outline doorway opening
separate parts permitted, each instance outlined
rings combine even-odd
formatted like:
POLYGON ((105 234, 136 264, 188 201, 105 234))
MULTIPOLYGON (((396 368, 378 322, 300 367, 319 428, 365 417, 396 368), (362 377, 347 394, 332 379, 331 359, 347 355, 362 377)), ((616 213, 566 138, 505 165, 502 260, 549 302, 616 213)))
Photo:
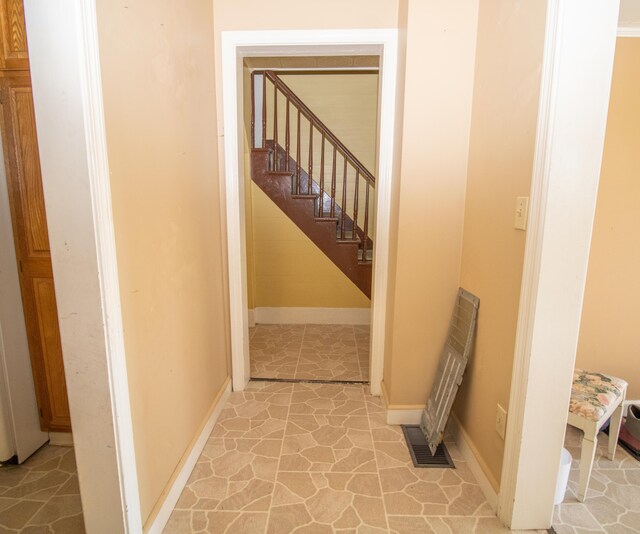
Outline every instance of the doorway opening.
POLYGON ((243 58, 243 84, 247 295, 251 379, 261 379, 368 383, 370 366, 371 277, 375 248, 375 204, 377 166, 379 55, 366 56, 248 57, 243 58))
POLYGON ((636 126, 640 120, 640 30, 633 35, 617 35, 602 161, 577 348, 574 379, 576 394, 572 396, 571 410, 578 418, 569 418, 563 445, 575 460, 569 472, 568 486, 561 503, 555 507, 553 525, 559 531, 569 529, 579 513, 584 528, 601 531, 623 530, 638 525, 637 515, 628 496, 638 493, 637 478, 640 473, 640 434, 636 431, 634 410, 628 411, 630 405, 640 406, 640 376, 637 371, 637 355, 640 348, 634 317, 634 304, 640 296, 640 283, 635 275, 640 254, 640 219, 637 215, 637 205, 640 200, 640 184, 637 179, 640 169, 640 158, 636 148, 640 142, 640 131, 636 126), (589 404, 581 404, 577 394, 592 391, 589 404))
MULTIPOLYGON (((379 64, 376 113, 377 138, 373 157, 377 171, 375 191, 369 190, 369 202, 376 215, 368 220, 367 237, 375 242, 374 251, 356 245, 356 263, 370 263, 371 281, 371 311, 359 312, 361 318, 344 325, 346 319, 342 316, 339 322, 347 331, 356 356, 360 345, 363 364, 352 365, 353 376, 362 377, 362 370, 368 371, 372 395, 379 395, 382 376, 388 262, 389 228, 395 105, 397 49, 397 30, 343 30, 331 32, 321 31, 299 32, 223 32, 222 45, 226 191, 233 386, 235 390, 243 390, 251 375, 249 336, 259 334, 258 330, 250 332, 248 325, 261 322, 260 313, 249 314, 249 299, 247 253, 246 187, 250 182, 252 161, 239 149, 246 143, 260 141, 264 166, 270 172, 288 173, 288 196, 304 197, 316 192, 315 213, 328 208, 335 229, 333 238, 348 240, 356 235, 360 243, 367 243, 361 224, 343 224, 342 211, 338 217, 336 207, 351 203, 353 195, 347 194, 347 202, 342 201, 346 189, 337 187, 345 173, 354 177, 357 166, 341 146, 336 147, 335 194, 328 179, 322 195, 323 201, 319 200, 320 170, 333 163, 333 139, 324 131, 326 165, 321 164, 322 133, 317 120, 310 121, 301 109, 300 143, 297 131, 289 130, 289 149, 293 148, 295 157, 306 163, 300 174, 294 162, 295 178, 292 184, 291 170, 279 171, 289 163, 286 152, 286 126, 280 126, 280 111, 285 125, 287 96, 289 101, 290 124, 296 125, 298 110, 293 106, 294 97, 281 88, 264 90, 261 97, 279 95, 274 104, 279 107, 278 121, 258 120, 251 129, 250 98, 248 103, 243 100, 243 93, 251 94, 250 76, 246 92, 243 86, 244 59, 249 57, 248 63, 267 58, 315 58, 315 70, 320 57, 373 57, 379 64), (270 150, 279 157, 269 156, 267 142, 275 124, 279 130, 278 144, 283 150, 270 150), (309 167, 307 162, 310 152, 315 163, 309 167), (314 148, 310 151, 305 145, 311 138, 314 148), (305 142, 302 136, 306 124, 307 129, 305 142), (309 187, 309 168, 313 176, 309 187), (370 340, 365 339, 370 327, 370 340), (368 344, 370 356, 365 353, 368 344), (354 326, 354 322, 365 323, 354 326), (370 363, 366 366, 367 355, 370 363)), ((325 326, 325 331, 311 332, 308 346, 319 346, 340 336, 325 326)), ((271 77, 262 64, 254 70, 261 70, 263 87, 271 77)), ((300 341, 296 363, 297 368, 305 331, 293 335, 300 341)), ((323 373, 327 377, 335 371, 327 369, 335 363, 328 358, 323 373)), ((361 168, 358 176, 366 198, 366 181, 361 168)), ((286 365, 295 378, 296 370, 289 359, 286 365)), ((344 215, 353 221, 356 214, 345 210, 344 215)), ((288 73, 289 81, 301 73, 288 73)), ((257 115, 261 117, 266 109, 266 104, 257 115)), ((319 366, 313 362, 309 365, 317 370, 319 366)), ((332 319, 324 319, 324 323, 332 324, 332 319)), ((294 315, 300 307, 292 306, 294 315)), ((359 206, 360 221, 364 222, 359 206)))

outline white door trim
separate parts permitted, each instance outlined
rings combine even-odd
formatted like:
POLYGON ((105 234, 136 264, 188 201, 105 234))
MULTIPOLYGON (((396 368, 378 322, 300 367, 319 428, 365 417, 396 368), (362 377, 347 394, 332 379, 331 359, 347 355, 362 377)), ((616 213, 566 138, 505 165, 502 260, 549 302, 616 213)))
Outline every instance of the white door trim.
POLYGON ((390 221, 397 58, 397 29, 365 29, 359 30, 231 31, 222 33, 222 73, 227 232, 233 387, 235 391, 244 389, 249 377, 246 248, 244 201, 244 162, 239 148, 242 144, 242 56, 247 55, 330 55, 376 54, 381 56, 380 110, 378 162, 378 173, 376 185, 376 226, 375 231, 376 251, 374 256, 372 290, 371 391, 373 395, 380 395, 384 361, 384 340, 388 278, 389 232, 390 221))
POLYGON ((618 12, 618 1, 602 2, 598 0, 548 0, 547 22, 531 195, 530 221, 526 244, 504 458, 497 514, 505 524, 516 530, 548 528, 551 523, 556 480, 564 438, 579 329, 608 108, 618 12))
POLYGON ((85 525, 87 532, 142 533, 142 526, 124 345, 104 118, 95 1, 63 0, 56 3, 25 0, 25 10, 37 130, 66 378, 85 525))

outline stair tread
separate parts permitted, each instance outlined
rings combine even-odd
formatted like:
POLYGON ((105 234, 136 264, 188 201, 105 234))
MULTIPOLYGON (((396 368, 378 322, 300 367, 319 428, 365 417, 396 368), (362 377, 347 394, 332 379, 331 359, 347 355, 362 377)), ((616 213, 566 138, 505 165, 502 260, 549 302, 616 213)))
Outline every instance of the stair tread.
POLYGON ((363 254, 363 237, 359 226, 355 235, 354 230, 355 223, 351 220, 348 213, 343 213, 337 200, 332 200, 329 194, 319 188, 319 184, 314 181, 310 189, 308 183, 311 179, 300 169, 300 178, 298 182, 294 161, 290 170, 286 171, 286 154, 282 148, 271 140, 267 140, 264 148, 256 149, 251 169, 252 179, 287 214, 321 249, 356 285, 365 295, 370 296, 372 268, 371 239, 367 237, 368 249, 367 254, 363 254), (332 223, 336 225, 327 232, 325 227, 313 223, 332 223), (276 160, 279 170, 269 170, 276 160), (294 201, 299 200, 313 200, 314 204, 294 201), (319 216, 321 207, 323 216, 319 216), (333 217, 329 216, 334 209, 333 217), (340 238, 344 231, 344 239, 340 238), (347 244, 348 248, 340 247, 347 244))
POLYGON ((269 175, 282 176, 292 177, 292 172, 290 171, 266 171, 265 175, 266 174, 269 175))

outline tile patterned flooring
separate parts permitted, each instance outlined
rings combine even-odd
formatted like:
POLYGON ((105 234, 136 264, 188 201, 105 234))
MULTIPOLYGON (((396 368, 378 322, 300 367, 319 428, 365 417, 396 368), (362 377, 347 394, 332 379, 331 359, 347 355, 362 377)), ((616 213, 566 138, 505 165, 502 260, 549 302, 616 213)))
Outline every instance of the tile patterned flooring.
POLYGON ((640 533, 640 462, 636 460, 619 445, 616 451, 615 461, 607 460, 606 454, 608 436, 600 433, 596 456, 586 500, 582 504, 576 499, 579 471, 580 446, 582 438, 582 432, 568 425, 564 446, 572 453, 573 461, 565 502, 555 508, 553 524, 557 534, 577 534, 590 533, 625 534, 640 533))
POLYGON ((202 533, 333 533, 477 533, 496 534, 510 531, 501 526, 485 499, 469 468, 453 442, 447 444, 457 469, 416 469, 412 465, 400 427, 387 425, 381 401, 369 395, 367 385, 251 382, 246 390, 232 394, 217 423, 165 529, 165 534, 202 533))
MULTIPOLYGON (((509 532, 495 517, 454 442, 446 442, 457 469, 417 469, 412 466, 400 427, 387 425, 380 399, 370 396, 366 385, 251 382, 245 392, 232 393, 166 527, 165 534, 209 533, 352 533, 441 534, 474 533, 496 534, 509 532)), ((260 325, 250 331, 252 377, 345 380, 368 379, 369 327, 326 325, 260 325)), ((84 529, 73 448, 45 446, 22 465, 0 468, 0 533, 45 534, 84 534, 84 529)), ((593 533, 624 534, 640 533, 640 464, 619 446, 614 463, 606 459, 607 436, 601 434, 587 501, 581 503, 576 500, 581 433, 568 426, 565 444, 574 458, 565 502, 555 508, 553 524, 557 534, 580 534, 593 533)))
POLYGON ((369 326, 335 325, 306 325, 260 325, 250 329, 250 357, 252 378, 264 378, 351 381, 369 381, 369 326))
POLYGON ((85 532, 83 520, 74 452, 73 448, 45 445, 23 464, 18 466, 7 466, 0 468, 0 533, 47 534, 81 534, 85 532))

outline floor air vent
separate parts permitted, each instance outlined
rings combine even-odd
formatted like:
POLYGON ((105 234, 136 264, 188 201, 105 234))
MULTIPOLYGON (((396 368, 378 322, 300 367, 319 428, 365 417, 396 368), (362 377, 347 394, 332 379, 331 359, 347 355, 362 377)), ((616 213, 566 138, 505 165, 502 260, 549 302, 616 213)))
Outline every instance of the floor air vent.
POLYGON ((419 425, 402 425, 403 432, 409 449, 414 466, 421 468, 456 468, 448 452, 444 443, 440 443, 434 456, 430 450, 427 441, 419 425))

